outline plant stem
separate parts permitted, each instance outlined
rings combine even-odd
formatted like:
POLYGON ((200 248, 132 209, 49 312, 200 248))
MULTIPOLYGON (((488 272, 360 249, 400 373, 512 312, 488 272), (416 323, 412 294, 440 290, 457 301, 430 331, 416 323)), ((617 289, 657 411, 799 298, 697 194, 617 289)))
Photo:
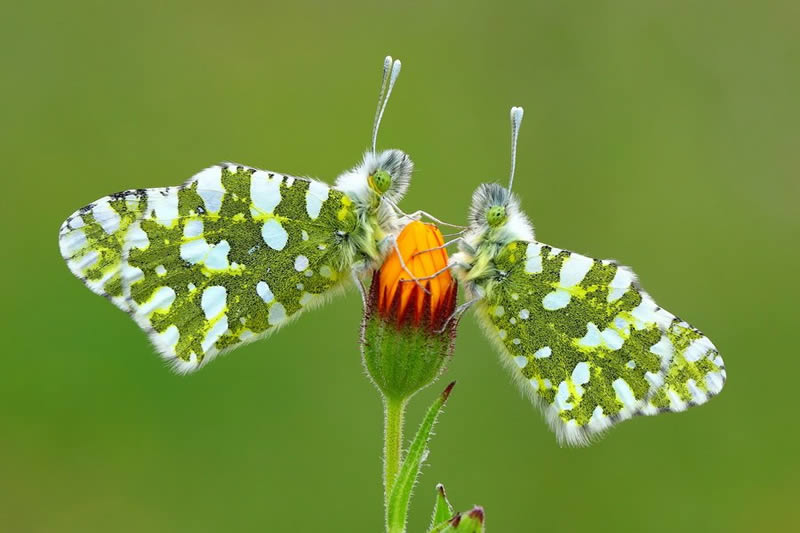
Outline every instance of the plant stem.
POLYGON ((384 474, 385 504, 388 510, 389 497, 398 472, 400 468, 402 457, 403 429, 406 400, 402 399, 385 398, 384 421, 384 474))

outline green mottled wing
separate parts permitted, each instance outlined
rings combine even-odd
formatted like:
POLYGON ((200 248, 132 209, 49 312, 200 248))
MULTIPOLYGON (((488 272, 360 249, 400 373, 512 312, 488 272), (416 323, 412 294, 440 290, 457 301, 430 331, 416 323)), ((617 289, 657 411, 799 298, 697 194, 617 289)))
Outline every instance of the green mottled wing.
POLYGON ((161 354, 183 372, 196 369, 222 351, 262 337, 314 305, 347 280, 353 258, 345 256, 340 245, 343 221, 352 222, 350 198, 320 182, 234 165, 219 165, 202 171, 181 186, 125 192, 102 199, 73 214, 63 225, 60 240, 62 252, 71 269, 95 292, 111 297, 146 331, 161 354), (108 199, 122 198, 126 203, 114 203, 108 199), (121 222, 107 222, 117 214, 121 222))
POLYGON ((136 222, 147 206, 147 190, 132 190, 104 197, 72 214, 62 225, 59 234, 59 242, 62 255, 73 274, 82 280, 93 292, 105 296, 121 309, 129 311, 129 306, 123 295, 121 281, 122 256, 125 237, 132 224, 136 222))
POLYGON ((650 296, 639 288, 634 275, 629 269, 609 260, 597 260, 535 242, 515 241, 503 248, 494 261, 499 273, 488 285, 478 310, 486 325, 489 336, 497 342, 506 363, 543 412, 560 440, 570 444, 587 444, 592 437, 618 422, 639 414, 654 414, 663 410, 681 410, 690 405, 702 403, 721 390, 725 377, 724 365, 712 343, 699 332, 656 305, 650 296))

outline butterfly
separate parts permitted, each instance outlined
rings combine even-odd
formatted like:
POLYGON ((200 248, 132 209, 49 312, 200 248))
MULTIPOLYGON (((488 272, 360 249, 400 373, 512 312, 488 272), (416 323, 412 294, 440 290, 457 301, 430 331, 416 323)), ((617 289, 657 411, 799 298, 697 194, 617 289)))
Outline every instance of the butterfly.
POLYGON ((372 133, 372 147, 355 167, 339 175, 333 187, 323 182, 231 163, 219 164, 201 171, 180 186, 129 190, 106 196, 76 211, 62 224, 59 234, 60 250, 70 270, 94 292, 104 296, 127 313, 144 329, 157 350, 179 373, 194 371, 222 352, 266 336, 305 311, 320 304, 354 279, 363 292, 360 277, 380 264, 407 216, 396 205, 408 188, 414 164, 406 153, 395 149, 376 152, 377 132, 402 63, 386 56, 372 133))
POLYGON ((707 401, 722 390, 726 377, 724 362, 712 342, 696 328, 657 305, 650 295, 641 288, 632 270, 612 260, 595 259, 536 241, 533 227, 511 190, 515 171, 517 138, 523 115, 522 107, 511 109, 512 137, 511 171, 508 189, 496 184, 482 184, 473 193, 468 228, 457 240, 460 250, 453 255, 448 266, 466 291, 469 300, 456 310, 457 315, 474 305, 479 320, 518 384, 540 409, 561 443, 584 446, 613 425, 636 415, 652 415, 667 411, 680 411, 707 401))

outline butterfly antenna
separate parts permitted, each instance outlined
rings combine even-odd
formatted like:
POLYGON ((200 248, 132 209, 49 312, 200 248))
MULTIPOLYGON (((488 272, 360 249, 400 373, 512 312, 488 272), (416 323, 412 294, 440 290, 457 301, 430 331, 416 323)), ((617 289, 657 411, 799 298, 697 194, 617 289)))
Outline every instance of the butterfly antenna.
POLYGON ((372 140, 372 152, 375 153, 377 137, 378 132, 383 115, 394 85, 399 75, 401 68, 401 64, 400 60, 392 60, 391 56, 387 56, 384 61, 382 82, 379 97, 378 107, 373 125, 372 140), (388 80, 388 90, 387 87, 387 78, 388 80))
POLYGON ((512 139, 511 154, 511 163, 510 176, 508 188, 509 192, 512 188, 515 173, 516 162, 517 142, 518 136, 521 123, 524 113, 523 107, 512 107, 510 112, 511 122, 511 135, 512 139))
POLYGON ((388 79, 390 70, 392 63, 392 56, 386 56, 383 63, 382 76, 382 80, 380 88, 378 101, 373 123, 372 134, 372 151, 375 152, 375 148, 379 123, 379 117, 388 79))

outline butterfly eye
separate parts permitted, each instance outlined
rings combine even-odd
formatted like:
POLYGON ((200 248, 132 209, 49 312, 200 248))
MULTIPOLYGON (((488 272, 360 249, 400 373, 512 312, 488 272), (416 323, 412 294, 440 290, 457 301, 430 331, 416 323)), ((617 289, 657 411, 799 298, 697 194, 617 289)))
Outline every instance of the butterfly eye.
POLYGON ((492 227, 496 227, 506 220, 506 211, 505 207, 501 206, 492 206, 488 211, 486 216, 488 224, 492 227))
POLYGON ((384 193, 388 190, 391 185, 392 181, 391 175, 387 172, 383 170, 378 170, 371 178, 372 184, 374 189, 380 193, 384 193))

